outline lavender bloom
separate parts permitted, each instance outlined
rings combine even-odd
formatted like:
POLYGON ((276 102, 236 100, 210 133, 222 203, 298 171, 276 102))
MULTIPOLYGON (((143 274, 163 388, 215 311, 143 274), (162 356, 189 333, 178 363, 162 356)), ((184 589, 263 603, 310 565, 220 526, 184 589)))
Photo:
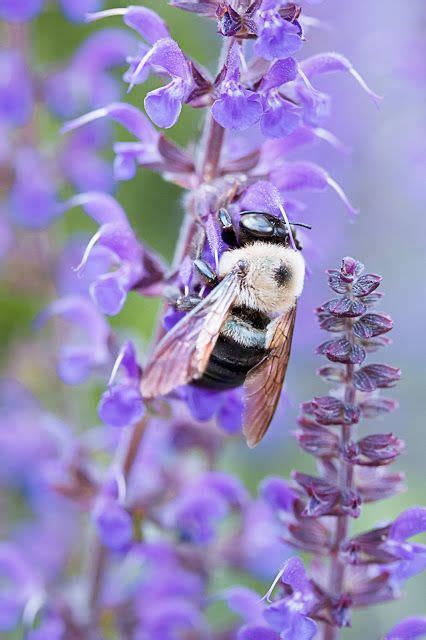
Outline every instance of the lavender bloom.
POLYGON ((32 80, 22 55, 16 50, 5 50, 0 53, 0 64, 2 71, 0 81, 0 120, 11 127, 22 126, 27 123, 32 114, 34 106, 34 92, 32 80), (19 83, 15 80, 19 77, 19 83))
POLYGON ((244 88, 239 81, 240 77, 239 64, 239 46, 235 43, 230 51, 227 62, 226 74, 220 89, 220 96, 214 103, 212 107, 212 114, 216 121, 223 127, 238 130, 246 129, 257 122, 260 118, 262 113, 262 106, 259 96, 254 92, 244 88))
POLYGON ((0 0, 0 19, 12 22, 18 22, 30 20, 32 19, 42 10, 45 0, 0 0))
POLYGON ((50 74, 45 83, 44 89, 47 105, 52 112, 62 118, 71 118, 85 110, 96 108, 119 98, 120 92, 119 84, 107 73, 111 68, 121 65, 134 48, 136 42, 132 36, 121 30, 111 29, 105 29, 91 35, 80 47, 73 56, 67 67, 50 74))
POLYGON ((74 21, 79 21, 84 20, 87 13, 99 10, 104 3, 104 0, 59 0, 63 12, 68 19, 74 21))
POLYGON ((262 7, 256 17, 258 36, 255 46, 255 50, 258 55, 268 60, 279 59, 285 58, 299 51, 303 45, 302 36, 302 31, 300 25, 297 21, 297 12, 294 14, 293 21, 282 15, 279 9, 279 3, 269 3, 272 7, 268 9, 268 3, 262 3, 262 7))
POLYGON ((0 629, 6 632, 13 629, 17 626, 26 604, 30 598, 36 594, 40 597, 41 586, 38 578, 33 572, 22 557, 19 549, 10 543, 2 542, 0 545, 0 574, 2 587, 0 593, 0 629))
POLYGON ((426 637, 426 618, 415 617, 409 618, 397 624, 386 636, 385 640, 417 640, 426 637))
POLYGON ((39 326, 54 316, 59 316, 70 322, 74 329, 75 336, 70 343, 61 347, 58 356, 57 370, 60 378, 67 384, 79 384, 87 379, 93 370, 109 362, 109 342, 110 330, 106 321, 98 312, 95 306, 84 297, 75 295, 62 298, 52 303, 40 315, 37 322, 39 326))
POLYGON ((248 590, 232 589, 225 595, 228 605, 233 610, 246 619, 248 624, 239 629, 238 640, 281 640, 311 640, 317 632, 317 625, 308 615, 318 607, 318 599, 313 587, 306 574, 301 561, 297 558, 291 558, 285 563, 274 584, 273 588, 278 584, 287 592, 292 593, 283 598, 278 598, 268 604, 260 603, 258 596, 248 590))
MULTIPOLYGON (((0 0, 0 18, 10 22, 23 22, 31 20, 37 16, 43 9, 45 4, 45 0, 0 0)), ((102 5, 104 0, 60 0, 60 5, 64 13, 68 19, 78 21, 83 20, 86 13, 90 11, 97 11, 102 5)))
POLYGON ((144 248, 137 240, 130 226, 124 211, 115 199, 103 193, 92 192, 74 197, 63 205, 64 210, 77 206, 83 206, 88 214, 100 225, 98 232, 91 239, 85 251, 77 270, 83 270, 93 248, 98 244, 107 250, 110 254, 111 264, 115 266, 115 270, 99 275, 90 286, 90 293, 93 300, 102 312, 109 315, 116 315, 123 307, 128 291, 135 289, 146 294, 157 294, 163 275, 163 268, 162 261, 149 250, 144 248))
POLYGON ((29 147, 23 147, 17 152, 15 160, 15 166, 16 178, 10 193, 10 203, 12 222, 33 229, 41 229, 47 226, 60 215, 56 201, 56 192, 51 169, 40 155, 36 149, 29 147))
POLYGON ((114 551, 124 551, 129 548, 133 537, 133 522, 131 516, 119 502, 116 495, 111 495, 111 491, 108 485, 98 498, 93 511, 93 517, 99 537, 103 545, 114 551))
POLYGON ((240 433, 241 429, 243 404, 241 391, 238 389, 227 391, 218 391, 187 386, 180 390, 179 395, 186 402, 191 413, 194 418, 202 422, 215 418, 218 425, 230 434, 235 434, 240 433))
POLYGON ((98 409, 100 418, 107 424, 113 426, 120 427, 135 423, 142 417, 144 408, 143 401, 139 390, 140 384, 140 371, 137 363, 135 350, 132 342, 127 342, 122 348, 114 365, 108 385, 108 389, 103 395, 100 401, 98 409), (121 372, 122 372, 118 383, 114 381, 121 372))
POLYGON ((142 7, 131 7, 127 9, 114 9, 89 15, 89 21, 116 15, 123 15, 123 19, 126 24, 137 31, 149 44, 153 45, 151 49, 146 50, 145 45, 141 47, 142 56, 139 60, 130 58, 131 71, 127 76, 129 83, 129 90, 137 83, 144 82, 152 71, 161 75, 168 75, 171 79, 170 83, 163 87, 149 92, 145 98, 145 110, 156 125, 163 128, 169 128, 175 124, 180 114, 182 106, 191 91, 192 83, 192 76, 189 64, 176 42, 170 38, 167 27, 163 20, 153 11, 142 7))

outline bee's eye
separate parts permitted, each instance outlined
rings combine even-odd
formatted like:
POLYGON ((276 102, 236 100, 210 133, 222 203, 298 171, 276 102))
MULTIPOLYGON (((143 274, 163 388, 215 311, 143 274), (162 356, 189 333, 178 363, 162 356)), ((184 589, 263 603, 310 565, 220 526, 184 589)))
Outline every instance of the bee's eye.
POLYGON ((240 222, 241 227, 250 234, 254 236, 263 237, 272 237, 274 233, 274 227, 272 224, 264 214, 256 213, 248 213, 246 214, 242 214, 240 222))
POLYGON ((274 279, 279 286, 283 286, 289 283, 292 277, 292 273, 289 267, 285 263, 281 263, 279 267, 275 269, 273 275, 274 279))

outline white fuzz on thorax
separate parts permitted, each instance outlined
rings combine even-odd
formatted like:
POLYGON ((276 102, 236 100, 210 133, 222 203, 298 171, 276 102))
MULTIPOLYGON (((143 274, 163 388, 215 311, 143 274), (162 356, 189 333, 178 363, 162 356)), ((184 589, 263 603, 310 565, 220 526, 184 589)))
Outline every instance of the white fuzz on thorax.
POLYGON ((222 254, 219 265, 219 274, 221 278, 231 271, 239 260, 244 260, 248 266, 247 272, 243 279, 241 293, 237 301, 237 305, 259 310, 267 314, 279 314, 284 313, 294 306, 303 289, 305 269, 304 260, 300 252, 278 244, 257 241, 242 248, 227 251, 222 254), (284 273, 285 277, 280 280, 279 273, 284 273))

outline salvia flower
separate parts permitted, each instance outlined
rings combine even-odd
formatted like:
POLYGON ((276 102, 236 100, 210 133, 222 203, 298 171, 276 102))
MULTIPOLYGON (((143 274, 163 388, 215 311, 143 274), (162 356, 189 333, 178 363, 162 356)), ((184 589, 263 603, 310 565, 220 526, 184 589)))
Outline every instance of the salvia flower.
MULTIPOLYGON (((402 475, 389 473, 385 469, 403 450, 403 442, 391 434, 367 435, 357 441, 355 431, 359 421, 377 414, 371 407, 378 407, 384 413, 395 410, 395 403, 387 399, 380 400, 379 390, 393 386, 400 378, 400 369, 380 364, 365 364, 366 356, 380 348, 376 341, 393 328, 389 315, 371 311, 381 297, 377 290, 381 281, 380 276, 364 272, 364 265, 351 258, 345 258, 340 269, 328 270, 329 285, 336 296, 316 309, 319 325, 333 336, 319 347, 318 353, 326 356, 330 363, 319 370, 319 375, 336 386, 330 393, 303 404, 296 435, 302 449, 316 458, 319 476, 293 471, 291 484, 279 478, 268 478, 261 484, 261 497, 276 513, 283 530, 283 539, 295 547, 314 554, 319 558, 311 571, 316 604, 311 614, 314 621, 324 621, 332 627, 349 626, 351 609, 376 602, 386 602, 398 596, 405 581, 425 569, 424 545, 410 542, 410 538, 425 531, 425 509, 419 507, 406 510, 392 522, 351 538, 349 534, 349 518, 359 518, 363 503, 381 500, 401 490, 402 475), (327 575, 327 557, 332 572, 327 575)), ((266 619, 281 619, 282 606, 278 604, 276 613, 264 613, 266 619)), ((284 607, 293 610, 290 594, 283 598, 284 607)), ((283 579, 280 571, 277 581, 283 579)))
POLYGON ((416 617, 406 619, 394 626, 392 630, 386 635, 386 640, 419 640, 422 638, 426 637, 426 618, 416 617))
MULTIPOLYGON (((46 3, 45 0, 0 0, 0 18, 6 21, 19 23, 31 20, 37 16, 44 8, 46 3)), ((59 0, 59 5, 67 18, 74 21, 80 21, 84 19, 86 13, 90 11, 97 11, 102 5, 104 0, 59 0)))
POLYGON ((90 286, 90 293, 93 300, 101 311, 108 315, 115 315, 122 309, 128 292, 132 289, 136 289, 147 294, 151 292, 158 293, 155 287, 160 284, 163 277, 163 268, 162 261, 152 252, 141 245, 135 236, 124 211, 115 199, 104 193, 91 192, 73 197, 63 205, 63 210, 79 206, 83 206, 87 213, 100 225, 99 229, 89 242, 80 263, 76 268, 80 270, 84 269, 86 263, 94 247, 98 245, 109 251, 112 270, 98 276, 90 286))
POLYGON ((92 372, 108 363, 110 359, 110 351, 109 347, 110 329, 108 324, 104 318, 98 311, 93 303, 85 297, 77 295, 69 295, 52 302, 40 315, 36 324, 40 326, 53 317, 61 317, 70 325, 73 330, 68 338, 68 342, 61 346, 58 354, 57 369, 59 377, 67 384, 79 384, 86 380, 92 372))
POLYGON ((104 393, 100 401, 98 409, 99 415, 106 424, 120 427, 135 423, 142 417, 144 409, 143 401, 139 391, 140 383, 140 370, 137 362, 135 350, 133 344, 129 341, 121 349, 113 368, 108 384, 108 388, 104 393))
MULTIPOLYGON (((279 0, 172 0, 169 5, 207 17, 215 26, 223 48, 215 75, 186 53, 162 17, 144 5, 105 9, 102 0, 61 1, 62 10, 73 20, 88 12, 88 22, 119 17, 133 33, 110 28, 91 34, 67 64, 43 78, 29 70, 27 45, 3 52, 0 63, 5 72, 0 80, 0 177, 8 192, 0 208, 9 212, 1 253, 10 251, 9 221, 35 229, 44 228, 79 205, 96 225, 92 238, 77 236, 47 263, 56 265, 56 284, 60 297, 39 315, 39 324, 52 319, 59 334, 58 375, 67 384, 89 383, 92 373, 102 377, 104 386, 97 408, 102 425, 89 423, 79 401, 65 404, 79 435, 71 436, 67 424, 42 412, 28 393, 5 384, 6 409, 1 411, 0 450, 7 462, 0 471, 2 484, 25 497, 25 523, 5 522, 6 543, 0 544, 0 629, 22 631, 29 640, 60 640, 115 635, 127 638, 222 640, 313 640, 320 632, 333 639, 337 628, 349 625, 352 609, 397 598, 406 581, 426 568, 425 547, 414 538, 425 531, 425 509, 416 506, 368 531, 353 535, 349 522, 361 515, 363 505, 401 492, 404 475, 387 468, 404 451, 404 443, 392 433, 357 433, 357 424, 396 409, 396 401, 382 395, 399 380, 401 371, 370 356, 387 343, 393 319, 372 307, 380 300, 378 275, 365 273, 360 262, 345 257, 341 268, 328 272, 332 298, 317 309, 318 321, 329 337, 317 351, 328 360, 318 373, 335 388, 303 404, 296 436, 303 450, 315 457, 317 470, 293 472, 289 481, 276 477, 265 478, 254 501, 238 478, 219 470, 224 439, 241 433, 242 389, 219 391, 187 385, 161 399, 144 402, 139 391, 143 367, 136 341, 116 335, 107 317, 120 314, 131 292, 164 297, 167 306, 156 335, 160 336, 212 290, 193 262, 199 256, 217 273, 222 253, 233 247, 232 233, 220 230, 219 219, 225 207, 237 229, 242 211, 259 211, 283 218, 287 226, 305 212, 305 203, 294 192, 334 190, 351 214, 356 210, 328 170, 312 162, 306 148, 323 141, 341 153, 347 149, 326 126, 332 98, 313 85, 321 74, 347 72, 376 103, 378 99, 349 60, 336 53, 317 54, 303 61, 304 27, 314 23, 295 4, 279 0), (136 235, 122 206, 111 196, 117 180, 132 180, 139 167, 153 171, 184 190, 185 221, 171 269, 136 235), (184 109, 204 109, 206 116, 202 134, 182 149, 167 136, 184 109), (67 120, 59 146, 49 153, 40 151, 34 105, 45 114, 67 120), (264 598, 244 587, 231 587, 216 595, 214 590, 237 571, 272 584, 264 598), (121 81, 110 72, 128 63, 122 79, 130 87, 160 80, 137 107, 123 102, 121 81), (217 629, 207 609, 220 597, 242 620, 233 619, 225 629, 217 629), (111 143, 111 121, 123 127, 134 139, 111 143), (289 546, 317 556, 309 568, 289 553, 289 546), (114 167, 102 152, 111 145, 115 155, 114 167), (80 193, 62 202, 70 184, 80 193), (94 545, 87 547, 87 529, 94 545)), ((0 15, 11 22, 33 19, 47 2, 0 2, 0 15)), ((418 637, 424 632, 424 619, 406 619, 388 633, 388 639, 418 637)), ((308 239, 301 233, 289 238, 294 250, 308 239)))
POLYGON ((310 615, 318 606, 318 597, 312 584, 306 574, 301 560, 297 558, 291 558, 284 565, 274 583, 273 588, 277 586, 284 591, 285 597, 278 596, 271 601, 268 594, 266 602, 260 602, 258 595, 246 589, 232 588, 225 595, 229 607, 244 618, 249 623, 241 627, 237 636, 239 640, 284 640, 311 640, 317 632, 317 625, 310 615))

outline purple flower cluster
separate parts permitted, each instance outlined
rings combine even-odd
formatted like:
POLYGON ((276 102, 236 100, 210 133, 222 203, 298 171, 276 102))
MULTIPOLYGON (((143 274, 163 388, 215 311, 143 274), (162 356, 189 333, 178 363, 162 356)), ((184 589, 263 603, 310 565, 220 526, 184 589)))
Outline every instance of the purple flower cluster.
POLYGON ((83 132, 78 132, 61 144, 56 145, 55 151, 45 151, 35 117, 36 102, 42 101, 44 108, 54 117, 71 117, 83 109, 92 108, 119 96, 119 88, 108 72, 113 67, 122 62, 124 56, 132 51, 133 39, 125 32, 111 29, 95 33, 84 42, 66 69, 54 71, 47 76, 37 76, 30 68, 30 63, 27 53, 22 50, 21 41, 29 37, 26 26, 19 26, 23 34, 15 41, 11 36, 11 46, 1 52, 2 77, 0 81, 0 124, 3 138, 0 151, 2 171, 0 177, 1 183, 7 194, 0 204, 5 226, 13 224, 32 229, 43 229, 62 214, 59 193, 67 183, 78 189, 98 189, 109 192, 114 188, 111 167, 97 153, 107 144, 110 134, 108 127, 94 125, 83 132))
MULTIPOLYGON (((46 0, 0 0, 0 19, 12 23, 20 23, 29 21, 35 18, 45 9, 46 0)), ((103 0, 59 0, 59 4, 65 16, 69 19, 75 21, 79 21, 83 20, 87 12, 98 10, 104 4, 103 0)))
MULTIPOLYGON (((267 596, 279 585, 280 593, 272 602, 259 609, 259 620, 253 620, 243 613, 249 624, 241 631, 241 638, 283 638, 291 640, 316 638, 319 623, 326 623, 324 638, 335 638, 337 627, 350 626, 351 609, 389 601, 399 596, 406 580, 426 569, 426 547, 410 540, 415 536, 426 531, 426 508, 416 507, 407 509, 392 522, 356 535, 350 535, 349 519, 359 517, 362 505, 384 499, 400 492, 403 487, 403 475, 386 469, 403 450, 404 443, 392 434, 367 435, 357 440, 356 429, 359 421, 394 411, 396 402, 379 395, 379 391, 393 386, 400 377, 400 370, 384 364, 364 364, 366 356, 388 343, 386 335, 393 327, 390 316, 371 310, 382 296, 377 290, 381 281, 381 276, 364 272, 364 265, 351 258, 345 258, 340 269, 329 270, 329 286, 337 296, 320 306, 316 311, 320 326, 335 336, 318 347, 318 353, 326 356, 330 363, 317 371, 323 379, 336 385, 330 393, 303 404, 296 435, 301 448, 317 460, 318 476, 294 471, 291 484, 278 477, 265 478, 260 488, 261 497, 272 508, 281 524, 283 540, 294 548, 316 555, 308 578, 300 561, 293 558, 285 563, 267 596)), ((386 637, 406 639, 422 636, 422 623, 417 619, 401 623, 386 637)), ((231 608, 235 608, 232 597, 228 600, 231 608)))
MULTIPOLYGON (((322 126, 327 115, 323 105, 331 100, 312 86, 311 81, 319 74, 337 71, 349 71, 369 94, 376 98, 347 59, 335 53, 316 55, 299 63, 293 56, 302 46, 305 38, 301 9, 293 5, 280 2, 243 3, 237 8, 227 3, 173 3, 179 8, 201 14, 215 20, 223 43, 222 57, 215 77, 181 50, 163 19, 150 9, 140 6, 104 10, 87 16, 90 22, 118 17, 140 36, 138 55, 127 57, 129 68, 124 77, 130 88, 147 80, 149 76, 157 76, 166 83, 146 94, 144 104, 147 116, 135 106, 122 102, 110 102, 67 122, 62 131, 80 134, 90 127, 109 119, 117 122, 135 137, 134 141, 114 143, 114 175, 116 180, 134 179, 138 165, 159 172, 163 178, 187 189, 187 237, 176 255, 177 269, 168 278, 158 259, 135 238, 122 210, 118 213, 118 204, 109 205, 101 193, 82 194, 63 206, 81 205, 101 226, 90 242, 81 262, 82 270, 93 247, 109 247, 113 256, 112 270, 90 282, 90 294, 99 311, 111 315, 119 313, 129 291, 171 295, 203 296, 206 289, 192 266, 189 252, 194 236, 200 236, 196 252, 215 267, 225 246, 219 234, 217 215, 221 206, 226 206, 235 220, 243 210, 251 209, 268 212, 288 220, 288 216, 303 211, 304 203, 293 197, 293 191, 333 189, 352 215, 355 211, 339 184, 321 167, 311 162, 288 160, 288 154, 302 146, 324 140, 341 150, 341 143, 322 126), (179 147, 159 130, 173 127, 185 106, 207 110, 204 132, 197 153, 179 147), (102 218, 90 208, 102 208, 102 218), (112 211, 107 221, 105 211, 112 211)), ((187 404, 196 419, 207 420, 215 416, 227 432, 236 433, 241 425, 241 394, 208 392, 187 388, 178 391, 177 396, 187 404)), ((182 316, 171 307, 163 320, 167 330, 182 316)))
MULTIPOLYGON (((2 466, 1 482, 12 494, 24 487, 28 521, 23 525, 7 524, 8 541, 0 542, 0 630, 6 632, 19 627, 32 639, 91 638, 98 611, 113 612, 113 629, 133 637, 174 638, 178 632, 207 640, 216 637, 205 614, 209 605, 208 588, 217 570, 226 565, 265 578, 271 576, 270 558, 286 558, 286 549, 277 542, 278 532, 271 510, 259 501, 253 501, 239 480, 228 474, 212 470, 222 446, 223 435, 212 426, 202 427, 182 411, 172 420, 168 414, 152 419, 148 426, 146 415, 136 423, 133 434, 126 431, 92 429, 79 436, 73 436, 67 425, 45 412, 23 387, 9 381, 0 388, 2 402, 0 452, 6 464, 2 466), (98 583, 98 568, 88 586, 86 567, 70 571, 69 558, 78 558, 87 535, 87 523, 91 523, 101 544, 102 582, 98 583), (130 448, 122 461, 119 456, 124 445, 136 433, 145 439, 143 449, 130 448), (100 454, 107 464, 98 463, 100 454)), ((129 376, 133 375, 134 355, 129 344, 122 354, 121 365, 129 376)), ((237 630, 232 625, 228 637, 233 637, 237 630)), ((89 559, 96 564, 100 559, 95 555, 89 559)))
MULTIPOLYGON (((102 426, 94 426, 79 405, 66 422, 47 412, 23 386, 6 379, 1 385, 0 482, 25 510, 24 520, 5 522, 0 550, 0 631, 20 631, 30 640, 90 640, 103 637, 216 640, 310 640, 324 624, 325 640, 334 639, 337 628, 349 624, 351 608, 394 599, 407 579, 426 568, 426 547, 410 539, 426 529, 425 510, 419 507, 406 510, 392 522, 351 537, 348 518, 359 516, 361 505, 400 492, 403 476, 386 468, 403 450, 403 442, 391 434, 355 436, 358 421, 394 410, 395 402, 378 394, 399 380, 399 369, 380 364, 364 364, 367 354, 386 344, 393 320, 370 309, 378 299, 379 276, 364 274, 362 265, 348 257, 328 278, 336 297, 317 309, 321 327, 334 335, 318 349, 330 361, 319 373, 338 388, 304 405, 297 435, 301 448, 317 458, 318 476, 294 471, 291 485, 280 478, 266 478, 255 500, 235 476, 217 470, 226 435, 240 434, 243 398, 240 389, 222 392, 185 385, 163 399, 143 400, 139 388, 143 369, 135 336, 113 332, 108 317, 120 314, 130 294, 161 297, 169 301, 156 337, 170 329, 185 313, 172 302, 179 298, 201 300, 210 289, 193 265, 193 257, 202 257, 215 271, 226 245, 218 224, 218 214, 224 206, 235 223, 243 211, 254 210, 289 220, 304 213, 305 205, 293 192, 334 190, 352 216, 356 212, 339 184, 324 168, 297 155, 301 148, 323 141, 342 152, 344 145, 325 127, 332 99, 312 84, 321 73, 347 71, 375 101, 377 97, 345 56, 334 53, 317 54, 301 61, 298 56, 309 33, 310 21, 298 5, 280 0, 170 0, 171 6, 214 20, 223 51, 215 75, 182 51, 162 17, 144 6, 101 10, 105 4, 99 0, 60 1, 66 16, 78 20, 88 11, 87 21, 118 17, 141 38, 116 29, 97 30, 81 45, 67 65, 41 78, 30 69, 26 25, 8 25, 12 45, 0 57, 0 179, 8 194, 0 204, 0 257, 12 246, 10 223, 40 230, 80 206, 94 226, 92 237, 74 236, 58 256, 48 255, 59 296, 38 315, 37 328, 52 320, 61 337, 55 346, 58 377, 67 385, 87 384, 95 376, 102 386, 97 409, 102 426), (111 194, 117 181, 133 179, 141 166, 184 189, 185 221, 171 268, 136 235, 121 204, 111 194), (206 115, 201 137, 183 149, 161 131, 175 126, 183 109, 205 109, 206 115), (36 100, 47 114, 66 122, 53 154, 42 147, 34 114, 36 100), (145 94, 144 112, 122 100, 120 85, 109 71, 127 62, 124 80, 130 88, 153 79, 161 84, 145 94), (216 588, 234 572, 270 583, 278 566, 283 566, 264 599, 246 587, 216 588), (111 143, 111 120, 123 127, 135 139, 114 144, 113 168, 100 153, 111 143), (240 617, 219 630, 211 619, 209 606, 225 604, 240 617), (289 545, 320 557, 308 575, 299 557, 289 557, 289 545), (71 185, 79 193, 64 201, 63 185, 71 185)), ((44 1, 0 1, 0 17, 12 23, 33 19, 44 7, 44 1)), ((425 631, 425 619, 409 618, 389 632, 387 640, 419 638, 425 631)), ((296 242, 307 244, 306 259, 313 263, 308 240, 301 231, 296 242)))

